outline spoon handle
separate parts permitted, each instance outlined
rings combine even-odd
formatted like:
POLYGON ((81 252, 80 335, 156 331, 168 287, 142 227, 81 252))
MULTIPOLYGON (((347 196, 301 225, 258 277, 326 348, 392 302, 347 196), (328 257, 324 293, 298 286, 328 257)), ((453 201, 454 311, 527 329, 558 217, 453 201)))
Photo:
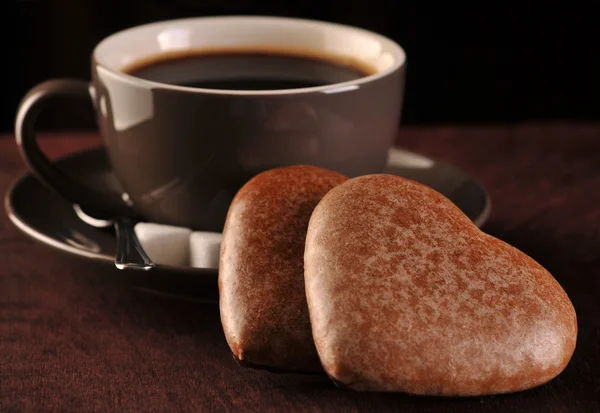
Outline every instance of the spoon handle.
POLYGON ((145 252, 135 232, 135 223, 130 219, 125 217, 115 218, 115 227, 117 239, 117 247, 115 259, 115 264, 118 269, 148 270, 156 266, 145 252))

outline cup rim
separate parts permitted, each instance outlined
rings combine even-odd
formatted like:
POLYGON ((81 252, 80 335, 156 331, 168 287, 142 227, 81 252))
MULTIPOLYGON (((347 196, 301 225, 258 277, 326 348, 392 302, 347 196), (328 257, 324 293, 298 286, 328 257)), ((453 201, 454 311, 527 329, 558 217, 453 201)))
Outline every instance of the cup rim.
POLYGON ((361 85, 369 83, 385 77, 403 68, 406 63, 406 54, 402 46, 395 41, 379 33, 354 26, 321 20, 289 17, 250 15, 225 15, 221 16, 193 17, 164 20, 134 26, 114 33, 102 39, 94 48, 92 54, 93 64, 101 67, 114 75, 130 82, 144 85, 149 87, 183 92, 214 95, 245 96, 271 96, 294 95, 314 93, 334 94, 358 89, 361 85), (97 56, 99 49, 108 42, 141 28, 146 28, 154 26, 174 25, 192 21, 225 20, 233 19, 256 20, 266 20, 291 21, 301 23, 309 23, 347 29, 375 38, 391 47, 397 55, 393 64, 387 69, 353 80, 311 87, 288 89, 258 90, 214 89, 184 86, 169 84, 140 78, 114 68, 102 63, 97 56))

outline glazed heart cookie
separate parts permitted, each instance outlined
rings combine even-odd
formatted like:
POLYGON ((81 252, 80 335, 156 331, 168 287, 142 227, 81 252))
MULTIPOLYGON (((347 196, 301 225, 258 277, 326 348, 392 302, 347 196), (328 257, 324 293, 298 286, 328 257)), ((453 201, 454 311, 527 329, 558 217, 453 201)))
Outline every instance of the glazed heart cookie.
POLYGON ((349 180, 333 189, 321 200, 310 219, 305 248, 305 285, 314 341, 321 361, 327 373, 337 384, 357 390, 398 391, 416 394, 458 396, 495 394, 519 391, 540 385, 557 376, 568 364, 576 346, 577 322, 573 306, 565 292, 549 272, 527 255, 502 241, 480 231, 451 201, 432 189, 413 181, 390 175, 368 175, 349 180))
POLYGON ((226 339, 236 359, 241 365, 277 371, 323 371, 312 338, 303 280, 303 259, 306 230, 313 209, 329 190, 347 179, 342 174, 316 167, 299 165, 277 168, 260 173, 245 184, 236 195, 229 209, 222 237, 219 272, 220 312, 226 339))

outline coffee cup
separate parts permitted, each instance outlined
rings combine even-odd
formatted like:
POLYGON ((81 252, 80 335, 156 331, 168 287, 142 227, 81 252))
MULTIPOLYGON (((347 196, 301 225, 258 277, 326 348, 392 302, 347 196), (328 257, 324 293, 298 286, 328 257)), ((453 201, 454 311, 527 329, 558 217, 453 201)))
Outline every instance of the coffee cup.
POLYGON ((397 43, 381 35, 354 27, 325 22, 292 18, 227 16, 192 18, 158 22, 130 28, 107 37, 94 48, 91 61, 91 82, 68 79, 49 80, 35 87, 24 97, 18 110, 15 133, 24 160, 38 178, 68 200, 118 214, 128 204, 146 221, 220 232, 233 196, 246 181, 261 171, 290 164, 309 164, 337 171, 350 177, 380 172, 384 169, 397 132, 404 94, 405 53, 397 43), (116 177, 125 192, 116 197, 83 185, 74 177, 66 176, 45 156, 36 143, 34 123, 39 112, 56 97, 82 98, 93 104, 101 137, 116 177))

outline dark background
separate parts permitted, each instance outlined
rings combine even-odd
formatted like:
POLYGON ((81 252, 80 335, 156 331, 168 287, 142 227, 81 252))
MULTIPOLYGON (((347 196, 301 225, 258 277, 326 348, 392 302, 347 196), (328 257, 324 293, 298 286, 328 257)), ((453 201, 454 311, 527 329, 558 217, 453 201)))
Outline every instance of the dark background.
MULTIPOLYGON (((483 2, 462 7, 455 2, 434 3, 391 0, 128 0, 0 0, 0 19, 3 43, 1 62, 3 80, 0 131, 11 131, 18 101, 28 89, 40 81, 54 77, 89 78, 89 57, 95 44, 110 33, 138 24, 177 17, 234 14, 260 14, 312 18, 354 25, 379 32, 396 40, 405 48, 408 58, 407 84, 403 124, 416 124, 514 122, 529 120, 600 120, 600 23, 598 1, 576 1, 557 3, 538 3, 509 0, 498 3, 483 2)), ((82 120, 71 107, 61 106, 41 119, 41 128, 93 127, 91 119, 82 120)))

